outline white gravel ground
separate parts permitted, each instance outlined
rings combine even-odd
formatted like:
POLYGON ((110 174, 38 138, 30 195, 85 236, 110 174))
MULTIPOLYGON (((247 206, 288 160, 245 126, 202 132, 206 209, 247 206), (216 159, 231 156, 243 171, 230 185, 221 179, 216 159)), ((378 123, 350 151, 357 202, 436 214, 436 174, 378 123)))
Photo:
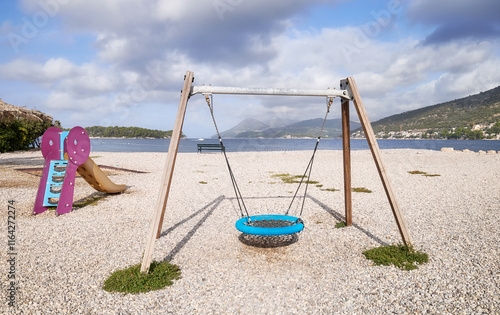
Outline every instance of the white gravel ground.
MULTIPOLYGON (((323 191, 314 185, 310 187, 303 214, 305 228, 295 243, 285 247, 262 248, 245 245, 233 225, 239 216, 222 153, 183 153, 178 156, 161 238, 155 242, 154 260, 168 259, 181 267, 182 278, 163 290, 137 295, 109 293, 102 290, 103 281, 114 271, 140 262, 166 159, 166 153, 92 153, 96 163, 150 172, 146 174, 122 172, 109 177, 116 183, 130 186, 124 194, 109 196, 97 203, 56 218, 53 211, 31 217, 39 177, 12 170, 13 168, 43 166, 40 152, 0 154, 1 223, 0 268, 0 313, 39 314, 397 314, 431 313, 448 314, 500 314, 500 154, 483 154, 403 149, 383 151, 382 156, 416 248, 429 254, 430 261, 415 271, 403 271, 391 266, 374 266, 362 256, 362 251, 385 244, 398 244, 401 239, 369 151, 352 151, 352 187, 366 187, 374 193, 353 193, 353 226, 340 229, 333 228, 344 217, 342 151, 318 151, 312 177, 326 188, 341 189, 335 192, 323 191), (7 216, 8 200, 16 201, 16 307, 8 307, 7 216), (409 174, 413 169, 441 176, 431 177, 409 174)), ((271 175, 282 173, 303 174, 311 152, 263 152, 227 153, 251 214, 284 213, 296 185, 283 183, 271 175)), ((86 182, 78 180, 75 194, 76 200, 96 193, 86 182)))

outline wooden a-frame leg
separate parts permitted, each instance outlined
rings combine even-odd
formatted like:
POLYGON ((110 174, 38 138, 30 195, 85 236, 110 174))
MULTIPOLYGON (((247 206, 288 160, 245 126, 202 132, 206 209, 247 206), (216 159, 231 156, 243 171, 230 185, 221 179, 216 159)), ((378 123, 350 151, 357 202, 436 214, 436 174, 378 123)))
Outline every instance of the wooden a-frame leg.
MULTIPOLYGON (((349 100, 341 99, 341 106, 342 128, 343 157, 344 180, 345 210, 345 222, 347 226, 352 226, 352 212, 351 171, 350 144, 350 129, 349 100)), ((344 89, 343 85, 341 81, 341 89, 344 89)))
POLYGON ((155 239, 159 238, 161 230, 170 188, 180 139, 188 100, 190 95, 192 82, 193 82, 193 72, 187 71, 185 78, 179 106, 173 131, 168 151, 167 160, 159 193, 155 212, 154 212, 150 228, 146 242, 146 246, 141 267, 141 272, 148 273, 153 254, 155 239))
POLYGON ((353 102, 364 131, 365 136, 367 140, 381 180, 389 202, 404 244, 408 246, 412 246, 412 240, 408 230, 406 224, 387 176, 387 174, 381 158, 380 150, 363 104, 353 77, 347 77, 347 87, 351 92, 353 102))

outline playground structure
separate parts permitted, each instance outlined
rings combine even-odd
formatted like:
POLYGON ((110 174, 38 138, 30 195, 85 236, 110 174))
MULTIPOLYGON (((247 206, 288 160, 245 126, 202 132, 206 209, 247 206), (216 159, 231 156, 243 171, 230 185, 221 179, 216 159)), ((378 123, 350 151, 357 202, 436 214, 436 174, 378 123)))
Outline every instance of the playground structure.
POLYGON ((90 140, 88 135, 84 128, 80 127, 75 127, 69 131, 62 131, 56 127, 52 127, 47 129, 42 137, 41 148, 42 154, 45 160, 44 166, 37 194, 33 213, 34 215, 42 213, 46 211, 48 207, 57 206, 56 211, 57 215, 65 214, 72 210, 76 171, 96 190, 107 193, 121 193, 126 189, 126 185, 117 185, 112 182, 93 161, 89 156, 90 152, 90 140))
MULTIPOLYGON (((349 77, 340 81, 340 90, 333 89, 317 90, 259 88, 245 88, 201 86, 192 86, 194 79, 194 72, 186 71, 180 102, 168 151, 168 155, 161 186, 147 239, 140 272, 148 272, 153 255, 155 239, 159 238, 161 231, 164 215, 168 199, 177 152, 188 101, 190 97, 196 94, 203 94, 211 106, 208 97, 214 94, 268 95, 311 96, 324 96, 331 102, 334 97, 341 97, 342 138, 343 142, 344 188, 345 206, 345 222, 347 226, 352 225, 351 174, 350 147, 349 102, 353 101, 366 138, 397 225, 404 244, 408 246, 412 245, 411 237, 389 181, 381 157, 380 150, 353 77, 349 77)), ((245 229, 251 234, 258 230, 262 231, 263 235, 271 235, 271 228, 257 229, 247 226, 249 216, 238 220, 236 227, 245 234, 245 229)), ((301 221, 292 225, 296 227, 284 227, 294 233, 299 231, 304 227, 301 221)), ((284 235, 283 226, 277 232, 284 235)), ((229 165, 229 171, 234 184, 233 176, 229 165)), ((278 216, 272 215, 273 219, 278 216)), ((215 118, 214 123, 217 129, 215 118)), ((212 119, 213 112, 211 107, 212 119)))

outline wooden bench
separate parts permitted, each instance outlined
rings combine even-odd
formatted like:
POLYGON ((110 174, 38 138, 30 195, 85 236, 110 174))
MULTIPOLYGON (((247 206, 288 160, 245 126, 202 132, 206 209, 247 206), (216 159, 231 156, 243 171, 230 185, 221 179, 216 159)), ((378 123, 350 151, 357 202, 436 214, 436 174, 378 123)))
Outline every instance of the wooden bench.
POLYGON ((202 150, 213 150, 224 151, 224 147, 220 144, 197 144, 198 152, 202 152, 202 150))

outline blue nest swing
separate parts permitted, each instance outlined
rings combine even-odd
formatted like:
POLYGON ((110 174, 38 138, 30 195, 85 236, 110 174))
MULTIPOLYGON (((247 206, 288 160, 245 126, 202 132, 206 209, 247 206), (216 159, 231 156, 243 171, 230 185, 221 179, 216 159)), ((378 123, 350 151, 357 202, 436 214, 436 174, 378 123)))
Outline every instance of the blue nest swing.
POLYGON ((235 227, 241 232, 246 234, 266 236, 270 236, 294 234, 303 230, 304 224, 300 218, 287 215, 253 215, 255 216, 243 217, 236 222, 235 227))

